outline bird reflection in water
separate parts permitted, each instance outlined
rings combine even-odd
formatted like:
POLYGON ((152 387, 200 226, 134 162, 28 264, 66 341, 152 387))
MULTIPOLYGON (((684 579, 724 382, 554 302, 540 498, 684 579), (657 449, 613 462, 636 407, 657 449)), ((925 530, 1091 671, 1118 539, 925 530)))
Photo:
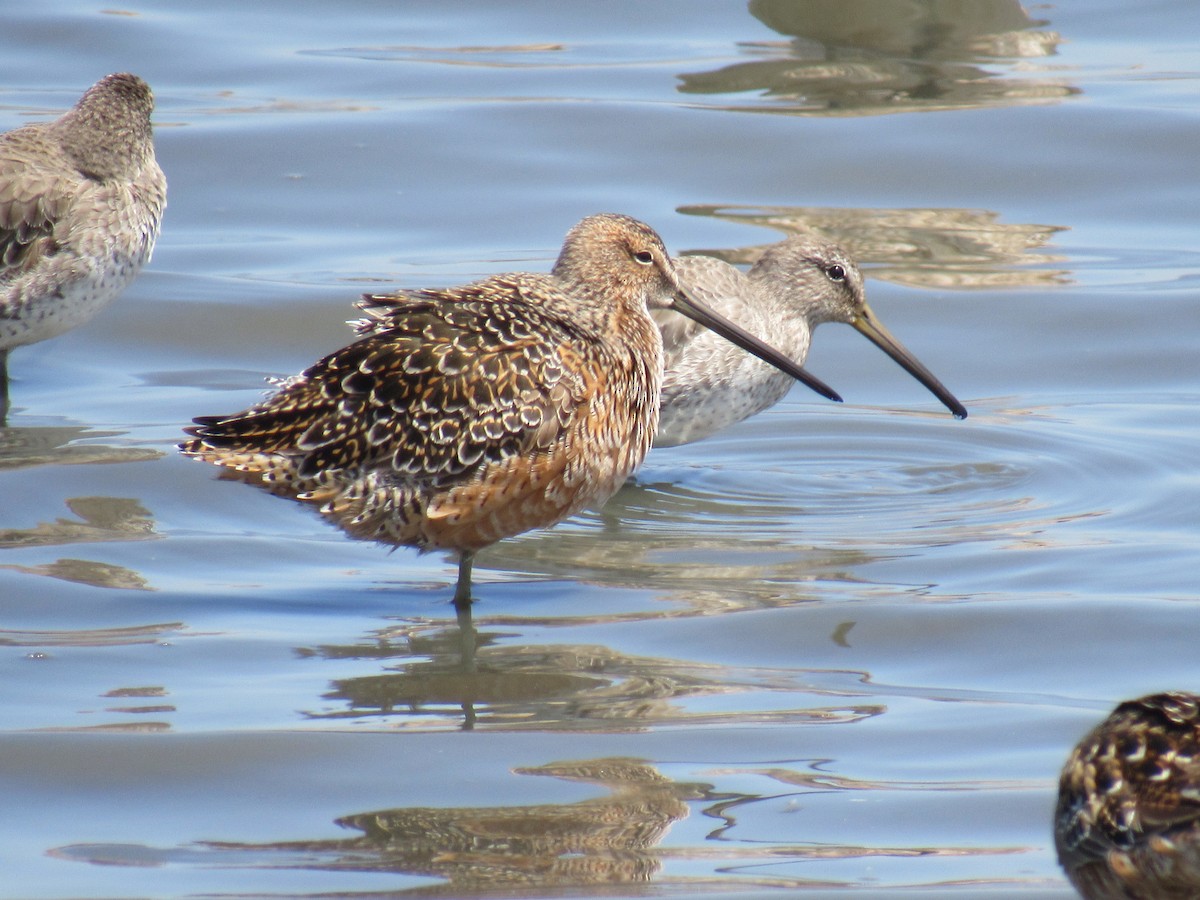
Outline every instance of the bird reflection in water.
POLYGON ((478 631, 478 658, 468 642, 476 633, 433 623, 410 623, 373 642, 300 648, 300 656, 335 660, 370 660, 387 665, 385 673, 335 680, 323 698, 331 706, 305 714, 314 722, 400 725, 425 729, 562 729, 625 732, 665 725, 788 725, 850 723, 882 714, 885 706, 855 696, 856 689, 872 680, 868 672, 830 669, 791 670, 784 680, 777 669, 729 669, 677 659, 626 654, 600 644, 522 643, 519 631, 550 624, 527 619, 512 623, 488 619, 478 631), (820 684, 826 691, 833 683, 843 688, 829 704, 797 705, 795 693, 820 684))
POLYGON ((1038 71, 1036 60, 1052 57, 1063 39, 1042 20, 1033 20, 1017 0, 805 0, 750 0, 749 11, 756 19, 788 40, 742 42, 737 46, 744 60, 710 71, 679 74, 679 92, 695 97, 737 96, 720 107, 739 111, 838 116, 981 108, 1057 101, 1082 92, 1048 64, 1038 71), (1020 77, 1004 77, 1021 64, 1020 77))
MULTIPOLYGON (((787 767, 748 770, 721 766, 719 774, 744 784, 747 777, 768 777, 776 789, 763 793, 719 790, 713 783, 674 781, 644 759, 616 757, 567 761, 511 770, 520 776, 547 776, 605 790, 605 795, 576 801, 494 806, 407 806, 350 814, 334 820, 337 825, 357 833, 342 839, 295 840, 260 843, 209 841, 168 848, 115 844, 73 844, 48 851, 53 858, 107 865, 177 865, 187 862, 207 867, 387 874, 439 880, 413 886, 397 882, 388 896, 554 896, 635 884, 696 893, 753 887, 780 889, 879 887, 879 867, 884 860, 929 860, 938 858, 989 857, 1028 852, 1024 847, 903 845, 899 846, 858 845, 811 837, 791 843, 777 837, 738 837, 742 816, 753 819, 814 794, 887 790, 888 785, 842 779, 829 771, 829 760, 795 760, 787 767), (704 834, 698 843, 678 834, 671 845, 663 845, 667 833, 694 811, 699 814, 693 829, 704 834), (841 861, 855 861, 856 878, 838 877, 841 861), (668 863, 677 863, 684 872, 665 870, 668 863), (803 864, 794 874, 787 871, 789 864, 803 864)), ((455 797, 472 790, 466 783, 444 786, 455 797)), ((820 833, 821 823, 814 821, 807 826, 820 833)), ((336 896, 364 896, 342 890, 336 896)))
MULTIPOLYGON (((484 807, 407 807, 359 813, 336 819, 336 825, 361 833, 357 836, 338 840, 291 841, 256 844, 209 841, 200 845, 217 854, 272 853, 271 868, 289 864, 297 868, 333 871, 388 872, 444 879, 447 884, 419 891, 445 895, 650 882, 662 866, 657 847, 671 825, 689 815, 688 801, 707 796, 709 785, 674 782, 643 761, 625 758, 600 758, 515 769, 518 775, 547 776, 604 788, 608 794, 574 803, 484 807)), ((112 846, 77 845, 52 851, 53 856, 98 861, 101 854, 115 852, 112 846)))

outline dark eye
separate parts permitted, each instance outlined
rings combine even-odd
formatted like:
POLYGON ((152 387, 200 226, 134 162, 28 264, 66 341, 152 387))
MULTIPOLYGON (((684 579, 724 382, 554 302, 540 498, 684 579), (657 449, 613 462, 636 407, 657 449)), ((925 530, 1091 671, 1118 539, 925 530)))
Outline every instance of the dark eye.
POLYGON ((825 270, 826 274, 832 281, 841 282, 845 280, 846 274, 844 267, 837 264, 828 266, 825 270))
POLYGON ((648 265, 652 264, 654 260, 652 253, 648 251, 638 251, 633 254, 633 257, 639 264, 648 265))

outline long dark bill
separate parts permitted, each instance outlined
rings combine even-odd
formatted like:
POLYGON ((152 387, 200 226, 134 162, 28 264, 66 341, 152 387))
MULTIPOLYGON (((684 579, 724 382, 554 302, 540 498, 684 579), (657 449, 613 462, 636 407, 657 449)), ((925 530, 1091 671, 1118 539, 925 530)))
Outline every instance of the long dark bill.
POLYGON ((868 306, 849 324, 888 355, 939 399, 958 419, 965 419, 968 414, 962 403, 882 325, 868 306))
POLYGON ((748 352, 786 373, 821 395, 836 402, 842 402, 842 396, 787 357, 706 306, 682 292, 676 294, 671 308, 695 321, 748 352))

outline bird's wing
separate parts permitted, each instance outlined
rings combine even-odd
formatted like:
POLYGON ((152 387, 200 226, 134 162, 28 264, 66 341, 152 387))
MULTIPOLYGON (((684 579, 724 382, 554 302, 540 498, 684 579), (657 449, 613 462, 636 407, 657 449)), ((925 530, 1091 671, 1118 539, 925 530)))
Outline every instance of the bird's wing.
MULTIPOLYGON (((14 281, 24 274, 33 270, 43 258, 53 254, 58 248, 54 235, 56 224, 69 206, 78 184, 72 178, 74 168, 47 164, 60 155, 58 148, 33 125, 0 136, 0 285, 14 281)), ((0 314, 4 299, 0 295, 0 314)))
POLYGON ((415 292, 397 300, 387 328, 381 328, 320 360, 265 401, 234 416, 197 419, 193 433, 202 447, 233 453, 285 454, 297 458, 297 474, 304 479, 326 470, 360 470, 389 465, 398 473, 417 479, 463 475, 485 461, 494 461, 550 445, 582 404, 581 387, 564 358, 571 353, 569 331, 529 307, 494 301, 520 293, 518 287, 496 278, 452 292, 415 292))

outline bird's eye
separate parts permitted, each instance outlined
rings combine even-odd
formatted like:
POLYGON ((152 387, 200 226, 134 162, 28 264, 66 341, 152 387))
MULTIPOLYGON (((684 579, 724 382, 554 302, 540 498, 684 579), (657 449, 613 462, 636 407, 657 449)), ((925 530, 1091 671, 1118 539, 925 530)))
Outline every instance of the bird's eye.
POLYGON ((652 264, 654 259, 652 253, 649 251, 637 251, 633 255, 634 260, 640 264, 644 265, 648 265, 652 264))
POLYGON ((844 267, 837 264, 826 267, 827 277, 836 282, 841 282, 845 280, 846 274, 844 267))

